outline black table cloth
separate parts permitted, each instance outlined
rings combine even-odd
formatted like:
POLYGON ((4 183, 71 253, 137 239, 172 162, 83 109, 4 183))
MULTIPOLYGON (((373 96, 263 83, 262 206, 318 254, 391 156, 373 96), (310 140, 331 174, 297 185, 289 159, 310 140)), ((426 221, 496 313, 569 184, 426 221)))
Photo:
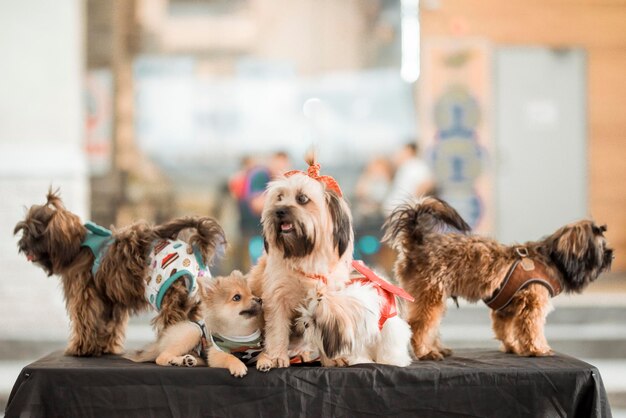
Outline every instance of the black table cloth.
POLYGON ((225 369, 164 367, 153 364, 137 364, 116 356, 93 358, 66 357, 60 352, 53 353, 25 367, 19 375, 11 393, 5 413, 7 417, 185 417, 367 417, 371 416, 446 417, 611 417, 611 412, 601 377, 596 367, 562 354, 544 358, 523 358, 494 351, 456 350, 454 355, 441 362, 419 361, 406 368, 369 364, 336 369, 306 366, 300 366, 260 373, 253 369, 242 379, 232 377, 225 369))

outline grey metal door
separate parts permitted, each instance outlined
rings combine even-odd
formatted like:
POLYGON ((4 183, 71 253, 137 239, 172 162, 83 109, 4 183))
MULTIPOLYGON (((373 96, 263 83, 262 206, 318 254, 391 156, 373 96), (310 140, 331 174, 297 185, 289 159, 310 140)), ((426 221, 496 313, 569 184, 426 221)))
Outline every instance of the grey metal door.
POLYGON ((581 49, 555 49, 528 47, 507 47, 498 49, 495 54, 495 120, 496 234, 499 239, 505 242, 520 242, 537 239, 552 232, 559 226, 587 216, 587 161, 586 130, 585 55, 581 49))

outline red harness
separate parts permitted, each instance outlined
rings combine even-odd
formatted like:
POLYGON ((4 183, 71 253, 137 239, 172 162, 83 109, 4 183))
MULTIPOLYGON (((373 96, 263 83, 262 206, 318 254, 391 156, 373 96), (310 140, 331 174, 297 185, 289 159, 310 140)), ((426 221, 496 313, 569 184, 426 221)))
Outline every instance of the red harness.
MULTIPOLYGON (((375 272, 369 268, 361 260, 354 260, 351 265, 357 272, 363 275, 363 277, 358 277, 349 281, 348 284, 359 283, 364 284, 372 284, 378 293, 382 302, 379 323, 379 329, 382 329, 387 319, 394 317, 398 314, 396 299, 396 295, 411 302, 415 299, 403 289, 399 287, 395 286, 379 276, 375 272)), ((322 281, 327 286, 327 277, 321 274, 309 274, 299 270, 297 272, 310 279, 322 281)))
MULTIPOLYGON (((378 293, 379 297, 381 300, 381 308, 379 322, 378 324, 381 331, 387 319, 394 317, 398 314, 396 303, 396 299, 394 294, 382 288, 381 286, 375 284, 373 286, 378 293)), ((364 285, 369 284, 373 284, 369 279, 365 277, 361 277, 350 280, 349 284, 360 283, 364 285)))
POLYGON ((396 299, 396 295, 408 301, 414 302, 414 298, 403 289, 393 285, 377 275, 374 271, 370 269, 360 260, 353 260, 352 267, 365 277, 352 279, 349 283, 353 283, 358 282, 364 284, 372 284, 378 293, 382 302, 379 323, 379 328, 381 331, 387 319, 394 317, 398 314, 396 299))

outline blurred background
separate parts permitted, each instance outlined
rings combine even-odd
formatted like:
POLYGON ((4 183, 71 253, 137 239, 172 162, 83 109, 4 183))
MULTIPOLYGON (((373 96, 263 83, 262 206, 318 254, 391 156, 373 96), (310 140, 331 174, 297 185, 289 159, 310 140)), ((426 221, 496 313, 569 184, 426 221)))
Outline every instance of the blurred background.
MULTIPOLYGON (((30 204, 43 203, 48 187, 59 188, 67 208, 100 224, 121 226, 142 218, 157 223, 180 215, 211 215, 221 221, 231 247, 213 269, 218 274, 237 268, 246 272, 262 251, 259 217, 266 183, 288 169, 304 169, 303 153, 314 145, 324 173, 336 177, 352 206, 356 236, 355 255, 390 276, 394 254, 380 242, 380 227, 388 210, 411 195, 432 194, 447 199, 477 231, 509 243, 539 238, 566 223, 586 216, 608 225, 608 237, 617 254, 612 270, 580 296, 561 296, 553 301, 557 309, 548 319, 547 337, 556 350, 582 358, 600 367, 616 416, 626 416, 626 284, 624 280, 626 240, 626 115, 626 2, 619 0, 538 1, 458 0, 26 0, 0 2, 0 270, 0 402, 3 406, 19 370, 31 360, 64 345, 68 324, 58 283, 18 255, 12 230, 30 204)), ((495 347, 485 306, 461 304, 461 309, 450 308, 442 328, 443 338, 451 347, 495 347)), ((130 322, 129 346, 150 340, 149 315, 130 322)))

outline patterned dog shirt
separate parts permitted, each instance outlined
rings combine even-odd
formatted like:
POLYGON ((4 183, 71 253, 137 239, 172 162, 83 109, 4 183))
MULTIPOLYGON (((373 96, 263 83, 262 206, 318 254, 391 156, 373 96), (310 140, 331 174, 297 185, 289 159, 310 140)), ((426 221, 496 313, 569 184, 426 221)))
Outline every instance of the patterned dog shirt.
POLYGON ((246 364, 251 364, 256 362, 258 356, 263 351, 263 342, 261 330, 257 330, 249 336, 230 336, 226 337, 214 332, 209 336, 214 347, 220 351, 232 354, 246 364))
POLYGON ((210 271, 204 264, 198 249, 181 240, 173 240, 163 239, 155 242, 150 252, 149 261, 150 270, 148 278, 146 280, 145 297, 154 309, 159 312, 163 298, 170 286, 178 279, 183 277, 191 298, 197 293, 198 286, 196 282, 196 277, 211 277, 210 271))

